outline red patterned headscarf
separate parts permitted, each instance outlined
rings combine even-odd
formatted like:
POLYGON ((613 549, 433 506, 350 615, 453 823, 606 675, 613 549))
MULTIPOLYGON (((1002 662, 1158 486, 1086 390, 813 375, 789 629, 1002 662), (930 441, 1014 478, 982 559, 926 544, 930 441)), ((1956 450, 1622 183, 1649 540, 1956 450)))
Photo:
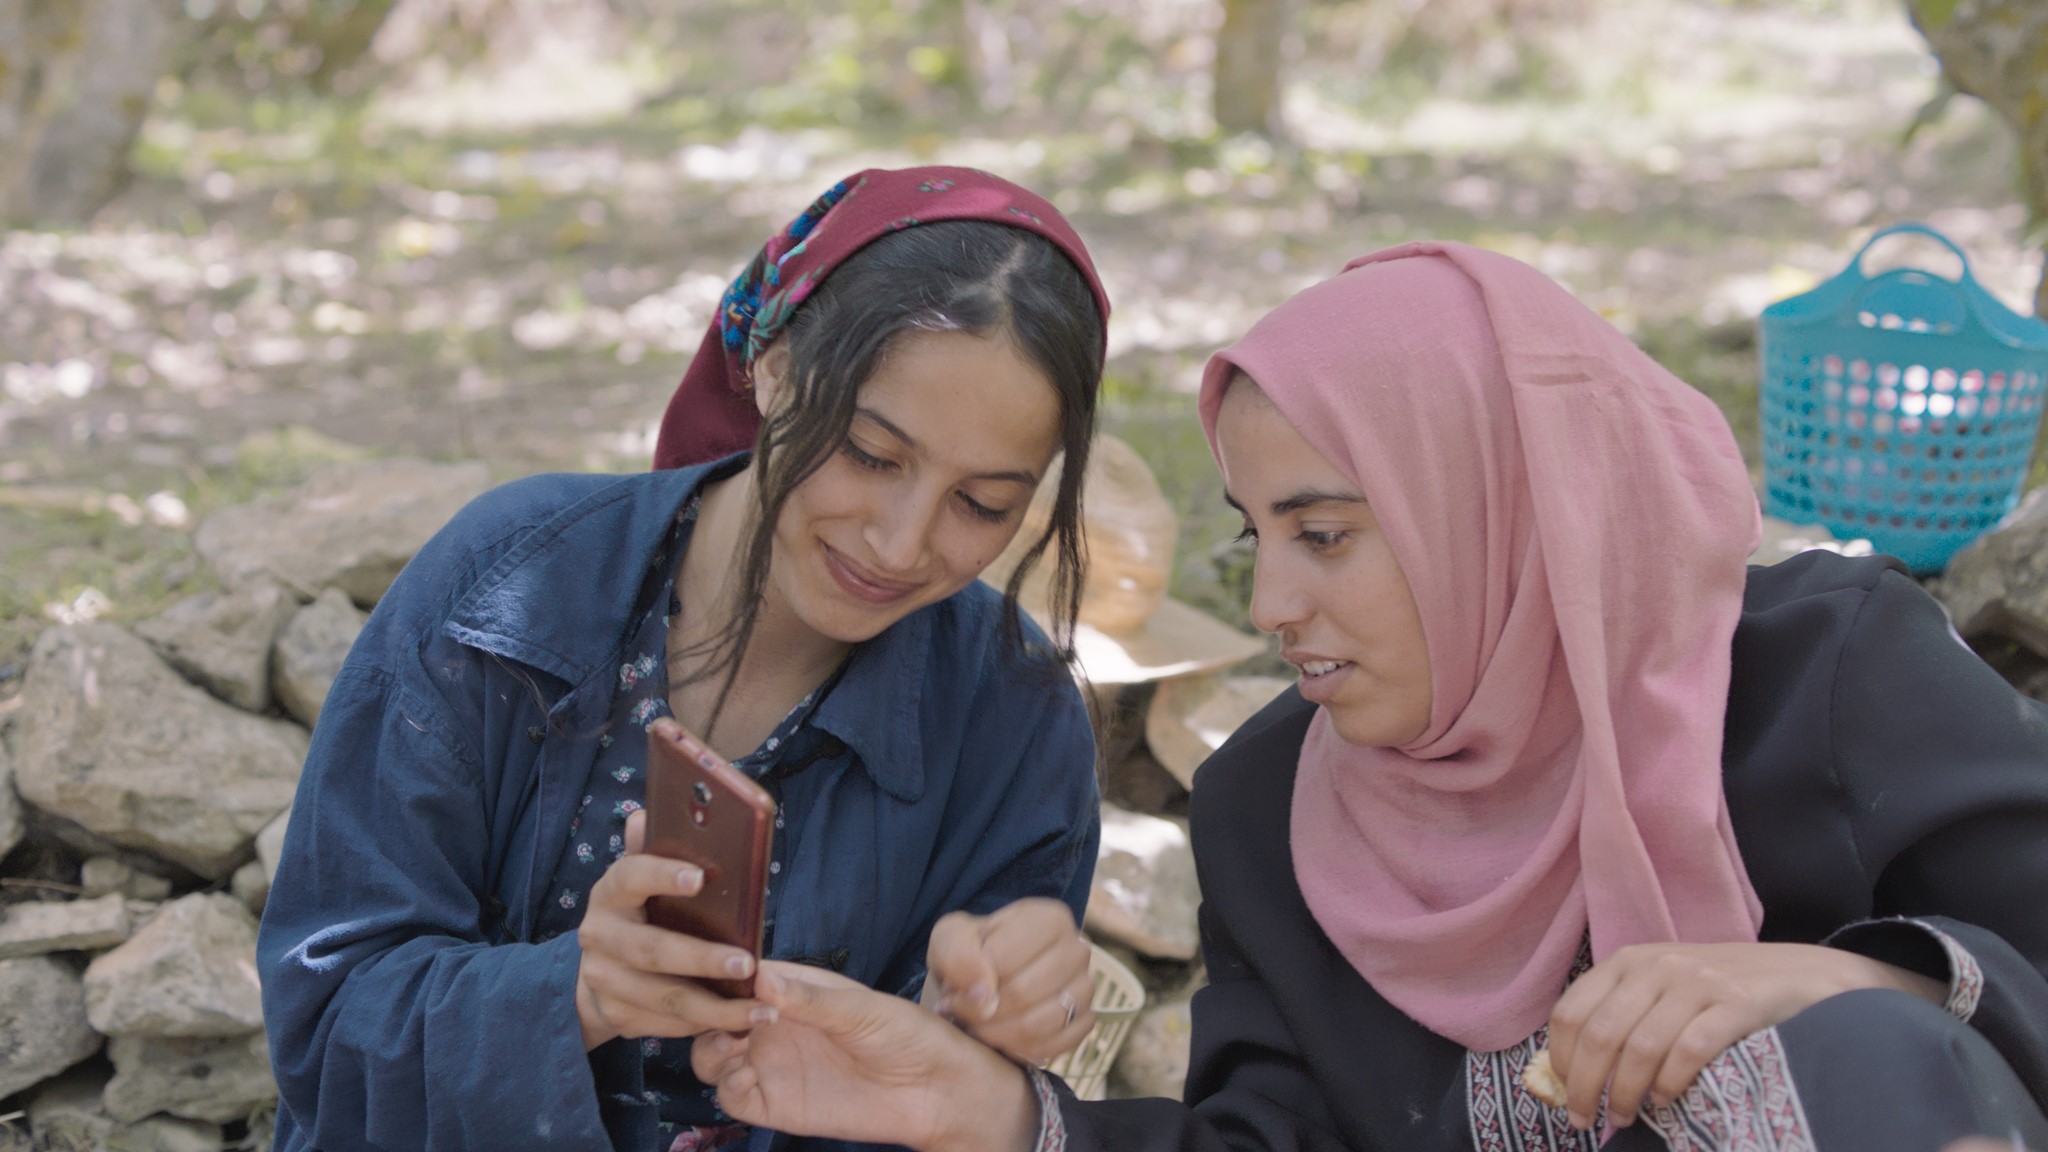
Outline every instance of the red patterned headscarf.
POLYGON ((795 311, 836 266, 873 241, 901 229, 950 220, 980 220, 1023 229, 1049 240, 1071 260, 1091 288, 1106 332, 1110 304, 1083 243, 1068 222, 1044 198, 983 171, 951 167, 920 167, 896 170, 868 169, 837 183, 766 244, 726 291, 718 313, 668 405, 659 431, 653 467, 665 469, 709 461, 752 446, 761 421, 747 386, 752 362, 784 329, 795 311))

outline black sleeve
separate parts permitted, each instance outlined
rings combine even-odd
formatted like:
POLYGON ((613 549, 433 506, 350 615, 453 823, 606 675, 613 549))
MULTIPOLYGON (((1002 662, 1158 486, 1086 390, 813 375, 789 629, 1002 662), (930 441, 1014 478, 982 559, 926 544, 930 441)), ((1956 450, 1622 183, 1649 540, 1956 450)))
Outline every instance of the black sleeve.
POLYGON ((1880 578, 1865 601, 1842 653, 1831 722, 1835 764, 1857 851, 1874 891, 1873 919, 1846 926, 1826 942, 1948 982, 1948 1007, 1991 1041, 2044 1107, 2048 1109, 2048 708, 2019 694, 1963 644, 1936 603, 1905 575, 1890 571, 1880 578))
POLYGON ((1060 1086, 1061 1113, 1068 1152, 1346 1152, 1319 1088, 1312 1079, 1266 989, 1205 904, 1200 918, 1203 947, 1211 982, 1196 993, 1191 1006, 1193 1025, 1186 1103, 1165 1099, 1082 1102, 1060 1086))

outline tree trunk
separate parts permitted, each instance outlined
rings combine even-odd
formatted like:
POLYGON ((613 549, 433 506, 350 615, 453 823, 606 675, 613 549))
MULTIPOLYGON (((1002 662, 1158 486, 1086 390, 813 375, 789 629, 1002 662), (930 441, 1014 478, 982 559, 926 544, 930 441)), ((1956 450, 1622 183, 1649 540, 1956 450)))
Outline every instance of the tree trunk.
POLYGON ((1284 134, 1281 112, 1283 50, 1290 8, 1289 0, 1224 0, 1224 21, 1217 35, 1214 77, 1213 115, 1223 133, 1255 132, 1277 137, 1284 134))
MULTIPOLYGON (((1955 88, 1985 101, 2013 128, 2017 136, 2022 190, 2033 229, 2048 225, 2048 6, 2037 0, 1907 0, 1911 18, 1927 40, 1955 88)), ((2037 314, 2048 315, 2048 273, 2035 295, 2037 314)))
POLYGON ((51 121, 80 69, 86 48, 86 32, 95 6, 92 0, 0 0, 0 223, 24 222, 34 216, 36 161, 51 121))
POLYGON ((78 223, 90 218, 125 186, 130 176, 129 153, 166 64, 172 16, 163 0, 0 0, 0 219, 21 223, 78 223))
POLYGON ((131 181, 130 152, 169 62, 172 6, 160 0, 53 0, 58 5, 89 9, 81 67, 74 69, 47 126, 35 159, 31 207, 36 219, 56 223, 83 223, 113 199, 131 181))
POLYGON ((332 90, 338 77, 366 57, 397 0, 331 0, 292 23, 293 42, 315 46, 321 51, 321 61, 307 79, 315 91, 324 93, 332 90))

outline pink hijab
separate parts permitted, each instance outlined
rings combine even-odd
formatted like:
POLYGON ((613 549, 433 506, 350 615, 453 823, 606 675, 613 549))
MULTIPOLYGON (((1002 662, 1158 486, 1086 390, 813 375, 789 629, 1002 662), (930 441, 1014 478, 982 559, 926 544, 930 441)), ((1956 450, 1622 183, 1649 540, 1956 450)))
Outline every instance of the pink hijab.
POLYGON ((1316 921, 1358 972, 1394 1005, 1435 1032, 1480 1052, 1512 1047, 1545 1023, 1588 932, 1596 961, 1631 943, 1755 941, 1762 912, 1737 851, 1722 790, 1720 761, 1731 652, 1759 512, 1740 453, 1720 412, 1544 275, 1510 258, 1459 244, 1423 241, 1373 253, 1281 305, 1208 365, 1200 411, 1214 448, 1216 415, 1234 368, 1246 372, 1317 451, 1361 486, 1414 593, 1430 652, 1433 710, 1424 735, 1405 748, 1348 745, 1319 710, 1301 750, 1290 821, 1295 875, 1316 921))

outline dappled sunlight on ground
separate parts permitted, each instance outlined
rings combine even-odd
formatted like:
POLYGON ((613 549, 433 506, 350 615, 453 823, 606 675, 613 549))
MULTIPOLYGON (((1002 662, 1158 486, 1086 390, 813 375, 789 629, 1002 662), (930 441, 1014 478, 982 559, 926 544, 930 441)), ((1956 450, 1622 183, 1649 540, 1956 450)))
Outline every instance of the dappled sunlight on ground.
POLYGON ((822 127, 670 130, 657 116, 619 114, 666 80, 604 28, 562 38, 525 71, 418 77, 358 116, 236 117, 167 104, 139 145, 144 177, 87 232, 0 234, 0 614, 0 665, 52 605, 101 588, 116 615, 142 611, 197 579, 182 530, 147 511, 174 499, 193 519, 349 449, 485 459, 500 478, 543 470, 643 467, 659 412, 730 276, 765 236, 839 176, 858 167, 933 162, 985 167, 1043 190, 1071 215, 1093 248, 1115 301, 1107 424, 1145 451, 1184 514, 1183 555, 1202 555, 1235 528, 1221 504, 1188 397, 1205 356, 1287 295, 1375 247, 1426 236, 1465 240, 1510 252, 1554 275, 1722 404, 1753 453, 1755 369, 1751 323, 1762 306, 1833 272, 1869 230, 1904 218, 1930 221, 1970 249, 1984 283, 2015 306, 2030 296, 2039 256, 2026 251, 2004 129, 1968 100, 1904 144, 1905 127, 1936 86, 1924 48, 1893 4, 1856 0, 1770 9, 1700 0, 1615 4, 1558 37, 1563 92, 1519 101, 1357 99, 1368 80, 1321 58, 1303 66, 1287 102, 1294 144, 1165 136, 1136 116, 1007 138, 822 127), (331 438, 275 437, 295 425, 331 438))

